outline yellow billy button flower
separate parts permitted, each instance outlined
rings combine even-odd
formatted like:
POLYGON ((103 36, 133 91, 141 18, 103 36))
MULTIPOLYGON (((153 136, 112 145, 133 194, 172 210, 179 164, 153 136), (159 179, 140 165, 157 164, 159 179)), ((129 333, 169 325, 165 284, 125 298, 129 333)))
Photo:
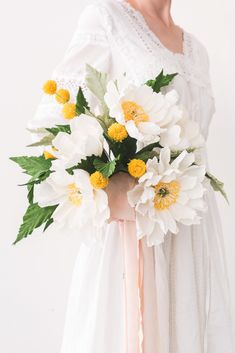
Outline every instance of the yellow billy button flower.
POLYGON ((68 90, 64 89, 60 89, 56 92, 56 96, 55 97, 58 103, 63 104, 67 103, 70 99, 70 94, 68 90))
POLYGON ((49 80, 43 85, 43 89, 44 93, 51 95, 54 95, 56 93, 57 87, 57 83, 53 80, 49 80))
POLYGON ((98 171, 96 171, 90 175, 90 181, 92 186, 96 189, 103 189, 108 186, 109 180, 109 179, 105 177, 104 177, 102 173, 98 171))
POLYGON ((118 123, 113 123, 108 129, 108 136, 113 139, 113 140, 117 142, 121 142, 128 137, 128 134, 126 129, 125 126, 122 125, 118 123))
POLYGON ((72 103, 65 103, 62 110, 62 113, 65 119, 69 120, 74 118, 77 114, 76 113, 76 104, 72 103))
POLYGON ((135 178, 140 178, 144 173, 145 175, 146 170, 146 166, 145 162, 139 159, 132 159, 128 164, 128 170, 129 174, 135 178))

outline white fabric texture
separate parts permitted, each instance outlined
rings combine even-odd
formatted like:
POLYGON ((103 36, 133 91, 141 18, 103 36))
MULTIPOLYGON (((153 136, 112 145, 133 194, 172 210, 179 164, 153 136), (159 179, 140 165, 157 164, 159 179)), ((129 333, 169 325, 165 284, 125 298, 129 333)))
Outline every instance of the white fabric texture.
MULTIPOLYGON (((137 349, 132 348, 131 342, 127 342, 126 328, 129 317, 126 317, 126 296, 124 282, 125 274, 123 239, 118 222, 113 222, 106 227, 102 240, 89 244, 81 244, 75 265, 66 319, 63 343, 61 353, 233 353, 227 275, 223 245, 223 238, 214 193, 211 189, 207 194, 208 211, 204 216, 200 225, 188 227, 182 226, 178 235, 168 234, 163 245, 149 248, 142 242, 144 256, 143 293, 144 291, 143 338, 142 346, 137 349)), ((123 0, 104 0, 88 6, 80 17, 77 30, 62 62, 55 70, 53 77, 59 84, 65 86, 75 94, 78 85, 83 85, 85 63, 89 63, 98 69, 109 73, 113 78, 125 72, 133 82, 140 84, 157 75, 163 67, 166 73, 179 72, 172 85, 179 93, 183 104, 187 107, 191 118, 199 123, 203 134, 207 138, 210 122, 214 112, 214 101, 210 84, 208 55, 202 44, 191 34, 184 31, 184 54, 174 54, 164 46, 150 29, 142 15, 123 0)), ((35 117, 30 123, 30 128, 53 124, 54 117, 59 115, 61 107, 50 97, 44 96, 35 117)), ((128 233, 129 221, 123 221, 128 233)), ((128 257, 128 250, 124 255, 128 257)))

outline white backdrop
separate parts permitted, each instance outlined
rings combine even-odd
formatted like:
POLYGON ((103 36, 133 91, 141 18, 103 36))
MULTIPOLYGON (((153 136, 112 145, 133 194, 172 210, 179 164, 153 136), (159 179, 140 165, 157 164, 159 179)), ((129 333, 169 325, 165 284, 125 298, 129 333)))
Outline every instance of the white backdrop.
MULTIPOLYGON (((8 161, 8 156, 24 154, 28 151, 23 146, 30 142, 30 138, 25 129, 26 124, 33 114, 40 98, 40 89, 43 82, 50 77, 51 72, 62 56, 76 26, 77 20, 85 1, 75 0, 60 1, 54 0, 42 0, 38 1, 22 0, 18 2, 10 0, 1 6, 0 23, 1 46, 0 85, 1 116, 0 129, 1 135, 0 139, 1 181, 0 186, 1 208, 0 273, 0 351, 6 353, 59 353, 62 336, 65 312, 71 276, 77 250, 76 237, 66 238, 62 235, 52 234, 43 235, 37 234, 16 246, 10 246, 17 232, 25 206, 25 192, 15 185, 24 182, 24 178, 17 167, 8 161)), ((234 17, 235 7, 234 0, 196 0, 174 0, 173 9, 175 20, 188 31, 194 33, 207 46, 211 60, 211 71, 217 110, 211 129, 208 143, 211 169, 225 181, 230 201, 230 206, 226 205, 222 198, 218 198, 223 224, 231 288, 231 296, 235 299, 235 274, 233 270, 235 265, 235 235, 233 221, 235 210, 235 199, 233 154, 235 135, 234 97, 235 57, 234 41, 235 27, 234 17)), ((235 321, 235 301, 233 301, 232 313, 235 321)))

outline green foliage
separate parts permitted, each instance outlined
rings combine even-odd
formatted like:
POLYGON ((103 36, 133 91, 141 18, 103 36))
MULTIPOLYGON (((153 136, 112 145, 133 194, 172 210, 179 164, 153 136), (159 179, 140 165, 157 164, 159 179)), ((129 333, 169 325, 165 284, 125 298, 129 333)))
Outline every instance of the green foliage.
POLYGON ((34 184, 30 184, 28 185, 27 186, 28 192, 27 197, 29 204, 32 204, 33 203, 34 191, 34 184))
POLYGON ((45 136, 39 141, 29 145, 26 147, 31 147, 46 146, 52 145, 52 142, 55 137, 53 133, 52 135, 51 133, 45 136))
MULTIPOLYGON (((184 150, 174 150, 176 151, 171 151, 171 159, 173 160, 177 158, 183 151, 184 150)), ((195 151, 195 148, 188 148, 185 150, 189 153, 191 153, 195 151)))
POLYGON ((51 160, 47 160, 42 156, 30 156, 32 157, 25 156, 21 156, 19 157, 10 157, 11 160, 15 162, 23 169, 25 173, 33 177, 37 176, 37 177, 44 172, 48 171, 50 169, 51 165, 51 160))
POLYGON ((227 202, 229 203, 227 195, 224 189, 224 183, 219 180, 213 175, 207 171, 206 176, 210 181, 210 183, 215 192, 220 192, 227 202))
POLYGON ((25 173, 31 176, 30 180, 25 184, 21 185, 23 186, 26 185, 28 189, 28 194, 27 196, 29 204, 32 204, 33 202, 34 189, 34 185, 40 183, 44 180, 50 175, 51 171, 50 169, 51 165, 51 160, 47 160, 42 156, 36 157, 34 156, 30 157, 24 156, 20 156, 22 157, 11 157, 10 159, 15 162, 23 169, 25 173))
POLYGON ((163 70, 162 70, 158 76, 153 80, 149 80, 145 83, 149 86, 153 88, 151 89, 155 90, 153 91, 159 93, 162 87, 168 86, 177 74, 177 73, 170 74, 164 75, 163 70))
POLYGON ((27 132, 28 131, 33 134, 40 134, 38 135, 42 134, 45 134, 47 132, 46 128, 37 128, 33 129, 27 128, 27 132))
POLYGON ((27 198, 29 203, 32 204, 33 202, 34 192, 34 188, 35 184, 39 184, 40 183, 49 177, 49 175, 53 172, 50 170, 42 172, 36 174, 26 183, 19 186, 25 186, 26 184, 28 191, 27 198))
POLYGON ((156 142, 152 143, 143 148, 139 151, 138 152, 136 155, 136 158, 138 158, 138 156, 143 154, 143 153, 151 151, 155 148, 160 147, 160 146, 159 142, 156 142))
POLYGON ((104 100, 104 96, 106 92, 108 77, 106 73, 101 73, 91 66, 87 64, 86 67, 86 77, 85 81, 87 86, 90 90, 99 100, 101 104, 103 111, 105 115, 108 115, 108 109, 106 104, 104 100))
POLYGON ((47 227, 51 224, 52 221, 50 221, 54 212, 58 205, 42 208, 36 203, 34 204, 30 204, 26 211, 25 215, 23 217, 23 222, 20 227, 17 237, 13 244, 15 244, 32 233, 36 228, 40 227, 44 223, 48 224, 47 227))
POLYGON ((110 149, 116 158, 119 156, 120 156, 121 160, 123 163, 127 162, 135 155, 137 146, 137 140, 129 136, 124 140, 121 142, 116 142, 109 137, 105 132, 104 135, 104 136, 108 144, 110 149))
POLYGON ((95 172, 95 168, 93 162, 97 157, 98 156, 93 155, 89 157, 88 157, 85 159, 81 160, 81 162, 77 164, 77 165, 67 169, 67 172, 72 175, 74 170, 79 169, 85 170, 86 171, 91 174, 91 173, 95 172))
POLYGON ((76 99, 76 112, 78 116, 82 114, 86 113, 86 111, 90 111, 90 109, 87 101, 84 95, 81 87, 79 87, 79 88, 76 99))
POLYGON ((55 136, 60 132, 64 132, 70 134, 71 132, 70 125, 56 125, 55 127, 51 128, 46 128, 46 130, 55 136))
POLYGON ((43 232, 45 232, 47 228, 49 228, 50 225, 54 222, 53 218, 49 218, 45 224, 44 229, 43 227, 43 232))
POLYGON ((157 152, 153 151, 147 151, 145 152, 144 152, 140 154, 136 155, 135 159, 136 158, 142 160, 145 162, 147 162, 149 158, 150 159, 151 159, 155 157, 157 157, 160 155, 157 152))
POLYGON ((108 161, 110 162, 105 162, 100 159, 96 158, 93 162, 95 169, 104 175, 104 177, 108 178, 114 173, 116 165, 116 160, 108 161))

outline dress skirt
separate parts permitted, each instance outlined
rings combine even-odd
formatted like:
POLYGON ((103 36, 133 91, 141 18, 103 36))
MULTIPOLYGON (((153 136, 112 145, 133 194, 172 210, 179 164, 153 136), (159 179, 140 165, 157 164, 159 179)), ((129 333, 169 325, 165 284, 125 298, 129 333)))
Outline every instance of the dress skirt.
POLYGON ((83 244, 80 248, 74 270, 69 299, 61 353, 233 353, 231 338, 232 336, 229 309, 229 300, 226 267, 224 261, 224 249, 220 221, 213 191, 207 191, 208 210, 199 226, 180 226, 180 232, 176 235, 168 234, 163 244, 149 248, 144 239, 138 240, 136 236, 135 222, 126 220, 114 221, 105 227, 103 238, 89 245, 83 244))

